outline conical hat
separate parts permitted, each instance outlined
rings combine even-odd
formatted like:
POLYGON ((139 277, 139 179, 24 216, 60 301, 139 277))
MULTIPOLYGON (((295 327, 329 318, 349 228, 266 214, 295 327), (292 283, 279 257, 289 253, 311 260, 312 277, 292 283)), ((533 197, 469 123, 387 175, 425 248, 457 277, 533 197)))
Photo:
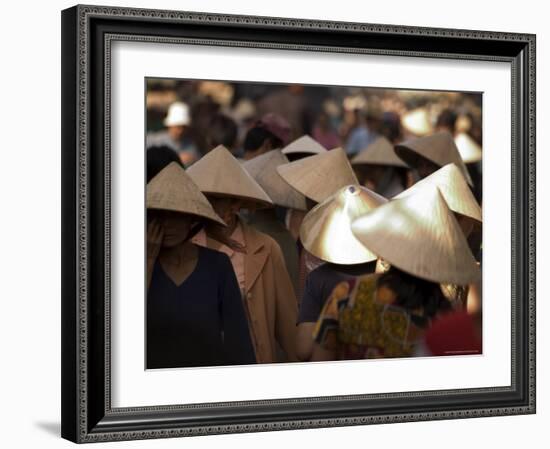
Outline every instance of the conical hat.
POLYGON ((241 165, 233 155, 223 145, 219 145, 204 156, 187 169, 187 172, 203 193, 221 196, 234 197, 250 201, 256 206, 271 206, 273 203, 267 194, 245 169, 241 165))
POLYGON ((408 112, 403 115, 401 119, 402 126, 407 130, 412 133, 418 136, 424 136, 429 134, 434 130, 430 121, 428 111, 424 108, 419 108, 408 112))
POLYGON ((481 274, 458 222, 448 207, 439 190, 433 186, 428 189, 423 189, 412 195, 386 203, 354 221, 351 226, 354 236, 374 253, 396 267, 417 277, 439 283, 452 283, 464 286, 480 279, 481 274))
POLYGON ((315 140, 308 135, 304 135, 285 146, 282 150, 283 154, 292 154, 296 153, 313 154, 318 154, 323 153, 327 151, 327 149, 315 140))
POLYGON ((395 146, 395 153, 410 166, 415 168, 418 164, 418 156, 422 157, 441 167, 450 163, 455 163, 463 173, 469 185, 473 185, 472 181, 458 150, 450 133, 443 131, 424 137, 412 139, 401 143, 395 146))
POLYGON ((182 167, 175 162, 172 162, 162 170, 147 184, 146 193, 146 204, 148 209, 159 209, 190 214, 209 219, 225 226, 223 220, 217 215, 209 202, 182 167))
POLYGON ((387 203, 387 199, 364 187, 357 185, 350 185, 340 189, 334 194, 316 206, 305 216, 300 229, 300 238, 304 247, 308 252, 325 261, 338 264, 360 264, 375 260, 378 257, 355 238, 351 231, 351 221, 367 213, 382 204, 387 203))
POLYGON ((244 162, 243 166, 269 196, 275 205, 281 206, 293 209, 306 210, 306 198, 282 179, 276 168, 281 165, 289 163, 288 158, 279 150, 273 150, 244 162))
POLYGON ((366 148, 357 154, 351 161, 351 165, 380 165, 402 167, 408 167, 395 153, 393 146, 385 137, 379 137, 366 148))
POLYGON ((348 160, 344 150, 340 147, 329 151, 302 159, 277 167, 277 170, 284 180, 301 193, 307 197, 319 203, 333 194, 339 189, 347 185, 359 183, 348 160))
POLYGON ((395 196, 393 199, 397 199, 406 197, 430 186, 434 186, 438 187, 449 208, 454 212, 470 217, 482 223, 482 212, 480 207, 466 181, 462 173, 455 164, 448 164, 427 177, 421 180, 406 190, 395 196))
POLYGON ((465 164, 479 162, 482 158, 482 150, 480 146, 466 133, 460 133, 455 136, 454 140, 462 159, 465 164))

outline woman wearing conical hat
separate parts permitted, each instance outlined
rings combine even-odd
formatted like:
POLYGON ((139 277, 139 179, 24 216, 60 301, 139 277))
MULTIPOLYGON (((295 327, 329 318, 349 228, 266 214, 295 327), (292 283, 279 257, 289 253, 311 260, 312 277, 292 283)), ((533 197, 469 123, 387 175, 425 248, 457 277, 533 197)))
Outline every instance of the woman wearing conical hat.
POLYGON ((444 166, 399 194, 394 197, 396 199, 405 197, 432 186, 438 187, 449 208, 453 211, 461 227, 473 253, 477 255, 481 241, 482 211, 469 186, 465 177, 459 167, 456 164, 452 163, 444 166))
MULTIPOLYGON (((277 171, 288 184, 307 198, 307 210, 311 209, 316 205, 332 195, 342 187, 359 184, 344 150, 340 148, 336 148, 283 165, 277 167, 277 171)), ((323 262, 300 248, 300 286, 298 298, 302 296, 307 274, 323 262)), ((302 216, 293 216, 294 220, 287 223, 290 233, 298 239, 305 211, 302 216)))
POLYGON ((198 247, 189 241, 189 235, 194 224, 198 222, 213 222, 223 226, 222 220, 180 165, 172 162, 153 178, 147 185, 147 214, 148 218, 147 241, 147 352, 146 368, 159 368, 226 365, 255 363, 255 356, 237 281, 227 256, 212 250, 198 247))
POLYGON ((312 209, 306 216, 302 224, 300 235, 301 241, 306 251, 325 262, 310 272, 307 276, 299 310, 297 346, 299 358, 304 361, 310 359, 313 346, 312 333, 324 305, 333 289, 339 282, 375 271, 377 257, 352 235, 350 224, 356 218, 387 202, 385 198, 366 188, 358 185, 350 185, 340 189, 333 195, 312 209))
POLYGON ((275 207, 254 210, 247 214, 245 221, 258 230, 272 237, 280 246, 284 256, 286 266, 293 283, 296 294, 298 294, 299 268, 299 257, 296 241, 284 224, 287 213, 294 211, 304 211, 306 207, 306 198, 282 179, 276 169, 279 166, 289 162, 286 156, 279 150, 272 150, 245 162, 243 166, 254 179, 264 190, 272 200, 275 207))
POLYGON ((313 155, 325 153, 328 150, 311 137, 308 135, 304 135, 293 141, 282 149, 282 153, 291 161, 295 161, 313 155))
POLYGON ((356 174, 361 184, 385 197, 390 198, 403 191, 407 186, 408 181, 407 176, 408 166, 396 155, 392 144, 384 137, 380 137, 352 158, 351 163, 356 174))
POLYGON ((456 146, 453 137, 449 132, 444 131, 418 138, 414 138, 395 145, 395 151, 398 156, 412 168, 416 170, 418 176, 422 179, 428 176, 442 167, 450 163, 456 164, 459 168, 470 186, 473 186, 472 180, 456 146))
MULTIPOLYGON (((421 180, 394 198, 402 198, 433 187, 438 187, 449 208, 454 214, 466 238, 471 251, 478 261, 482 234, 482 211, 466 181, 462 173, 456 164, 448 164, 427 177, 421 180)), ((451 302, 454 308, 466 308, 469 294, 469 285, 442 284, 442 288, 445 295, 451 302)))
POLYGON ((285 361, 296 361, 295 340, 295 325, 297 313, 297 302, 293 286, 288 273, 280 247, 272 238, 248 225, 241 220, 238 214, 242 208, 253 209, 273 206, 272 200, 226 148, 219 146, 211 151, 191 167, 188 172, 194 181, 208 198, 216 211, 228 225, 225 231, 227 236, 243 245, 245 253, 234 251, 202 232, 193 239, 196 243, 227 253, 230 258, 242 292, 258 363, 268 363, 283 361, 277 358, 277 344, 286 354, 285 361))
POLYGON ((443 295, 439 283, 469 284, 480 280, 480 271, 457 221, 437 188, 432 187, 403 198, 391 201, 355 220, 350 227, 356 238, 373 252, 391 264, 390 270, 382 274, 373 274, 338 284, 333 291, 322 312, 314 333, 316 343, 313 350, 313 360, 354 359, 388 357, 405 357, 413 354, 417 344, 434 318, 450 310, 451 306, 443 295))

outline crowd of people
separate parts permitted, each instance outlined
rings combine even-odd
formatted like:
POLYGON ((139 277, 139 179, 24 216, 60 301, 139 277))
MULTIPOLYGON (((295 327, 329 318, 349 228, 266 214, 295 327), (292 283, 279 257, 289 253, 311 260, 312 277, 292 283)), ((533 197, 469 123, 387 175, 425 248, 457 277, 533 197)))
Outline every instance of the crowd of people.
POLYGON ((184 83, 180 90, 150 91, 147 144, 147 284, 146 365, 149 369, 243 364, 397 357, 482 354, 481 262, 482 246, 480 113, 475 98, 455 93, 416 93, 386 90, 309 90, 303 86, 261 86, 206 82, 184 83), (152 111, 163 98, 170 101, 159 118, 152 111))

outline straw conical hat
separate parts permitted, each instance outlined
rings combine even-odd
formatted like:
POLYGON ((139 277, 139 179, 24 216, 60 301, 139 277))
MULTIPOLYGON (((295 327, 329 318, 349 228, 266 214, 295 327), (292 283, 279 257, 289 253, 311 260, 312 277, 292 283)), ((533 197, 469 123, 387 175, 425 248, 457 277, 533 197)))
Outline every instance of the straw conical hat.
POLYGON ((343 149, 337 148, 320 154, 308 157, 277 167, 277 170, 284 180, 301 193, 307 197, 319 203, 333 194, 339 189, 347 185, 359 183, 343 149))
POLYGON ((466 133, 460 133, 455 136, 454 140, 462 159, 465 164, 479 162, 482 158, 482 150, 480 146, 466 133))
POLYGON ((464 286, 478 280, 481 274, 458 222, 446 204, 439 190, 433 186, 428 189, 423 189, 412 195, 386 203, 354 221, 351 227, 353 233, 365 246, 392 265, 417 277, 439 283, 452 283, 464 286))
POLYGON ((401 122, 404 128, 410 132, 418 136, 424 136, 429 134, 434 130, 430 121, 428 111, 424 108, 419 108, 413 110, 406 113, 402 116, 401 122))
POLYGON ((351 231, 351 221, 369 212, 380 205, 386 203, 387 199, 364 187, 357 185, 350 185, 340 189, 334 194, 316 206, 305 216, 300 229, 300 238, 304 247, 308 252, 321 259, 328 262, 347 265, 365 263, 377 259, 376 255, 370 251, 354 237, 351 231))
POLYGON ((285 146, 282 150, 283 154, 293 154, 297 153, 308 154, 318 154, 323 153, 327 151, 327 149, 308 135, 304 135, 285 146))
POLYGON ((448 164, 427 177, 421 180, 406 190, 395 196, 393 199, 397 199, 406 197, 430 186, 434 186, 438 187, 449 208, 454 212, 467 216, 476 220, 482 223, 482 212, 480 207, 459 168, 454 164, 448 164))
POLYGON ((450 163, 455 163, 463 173, 469 185, 473 185, 472 181, 470 177, 458 150, 450 133, 443 131, 424 137, 412 139, 401 143, 395 146, 395 153, 410 166, 414 167, 418 165, 418 158, 422 157, 441 167, 450 163))
POLYGON ((190 214, 209 219, 218 223, 225 225, 222 219, 217 215, 205 196, 201 193, 199 189, 181 166, 175 162, 172 162, 162 170, 147 184, 146 195, 146 204, 148 209, 159 209, 190 214))
POLYGON ((234 197, 250 201, 257 206, 271 206, 273 203, 267 194, 245 169, 241 165, 228 149, 221 145, 219 145, 187 169, 187 172, 203 193, 221 196, 234 197))
POLYGON ((281 206, 293 209, 306 210, 306 200, 304 196, 285 182, 277 171, 278 166, 289 163, 288 158, 279 150, 273 150, 244 162, 243 166, 269 196, 275 205, 281 206))
POLYGON ((406 163, 401 160, 395 153, 393 146, 385 137, 379 137, 366 148, 357 154, 351 161, 351 165, 380 165, 402 167, 408 167, 406 163))

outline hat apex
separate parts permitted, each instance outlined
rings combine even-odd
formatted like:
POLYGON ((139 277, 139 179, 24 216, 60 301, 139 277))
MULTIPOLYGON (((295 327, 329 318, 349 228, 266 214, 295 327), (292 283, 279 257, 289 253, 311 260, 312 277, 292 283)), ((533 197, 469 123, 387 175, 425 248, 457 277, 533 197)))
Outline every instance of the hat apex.
POLYGON ((334 194, 316 206, 305 216, 300 229, 300 239, 305 249, 315 256, 327 262, 346 265, 366 263, 377 259, 377 255, 370 251, 360 242, 354 236, 351 231, 351 221, 369 212, 382 204, 386 203, 387 199, 368 189, 359 185, 350 185, 340 189, 334 194))
POLYGON ((359 184, 344 150, 341 147, 311 156, 277 167, 277 170, 284 180, 294 188, 305 196, 319 203, 333 194, 339 189, 347 185, 359 184))
POLYGON ((175 162, 171 162, 154 177, 148 183, 146 189, 146 205, 148 209, 158 209, 190 214, 208 219, 223 225, 226 225, 221 218, 217 215, 209 202, 182 167, 175 162))
POLYGON ((394 199, 404 198, 430 186, 436 186, 440 191, 448 206, 452 211, 472 218, 479 222, 482 222, 482 211, 459 167, 456 164, 452 163, 446 165, 427 177, 419 181, 411 187, 395 196, 394 199))
POLYGON ((302 194, 290 186, 281 176, 277 171, 277 167, 289 163, 288 159, 280 150, 275 149, 244 162, 242 165, 269 196, 275 205, 298 210, 306 210, 306 199, 302 194))
POLYGON ((452 136, 449 132, 443 131, 423 137, 416 138, 405 141, 395 146, 395 151, 399 158, 400 158, 410 166, 414 168, 418 165, 419 158, 424 158, 438 166, 442 167, 450 163, 455 163, 462 172, 469 185, 473 186, 473 183, 452 136))
POLYGON ((226 147, 219 145, 204 156, 188 168, 187 172, 203 193, 213 195, 238 198, 248 201, 251 207, 265 207, 272 206, 273 202, 268 195, 246 170, 242 166, 226 147))

